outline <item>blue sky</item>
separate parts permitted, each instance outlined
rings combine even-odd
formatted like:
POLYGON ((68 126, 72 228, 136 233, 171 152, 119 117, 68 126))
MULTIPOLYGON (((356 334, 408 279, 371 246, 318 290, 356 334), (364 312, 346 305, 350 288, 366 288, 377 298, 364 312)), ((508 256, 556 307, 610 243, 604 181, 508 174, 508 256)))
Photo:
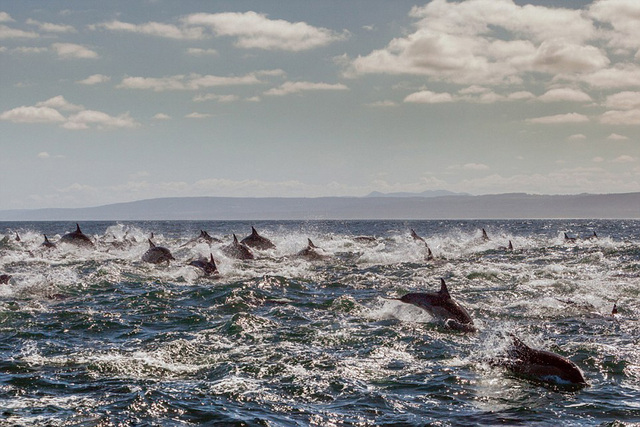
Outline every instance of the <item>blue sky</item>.
POLYGON ((0 0, 0 209, 89 206, 167 196, 309 197, 328 196, 363 196, 371 192, 446 190, 476 194, 519 192, 542 194, 609 193, 640 191, 640 4, 637 0, 561 1, 486 0, 411 2, 402 0, 302 1, 16 1, 0 0))

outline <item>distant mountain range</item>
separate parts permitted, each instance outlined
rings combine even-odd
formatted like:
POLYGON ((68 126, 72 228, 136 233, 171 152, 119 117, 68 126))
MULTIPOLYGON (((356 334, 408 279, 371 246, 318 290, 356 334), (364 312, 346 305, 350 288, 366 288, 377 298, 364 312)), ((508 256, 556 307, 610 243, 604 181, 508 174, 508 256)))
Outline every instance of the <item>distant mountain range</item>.
POLYGON ((377 192, 377 191, 372 192, 364 197, 430 197, 453 196, 468 196, 468 193, 457 193, 445 190, 429 190, 419 193, 400 192, 386 193, 377 192))
POLYGON ((561 218, 589 219, 594 218, 640 218, 640 193, 559 195, 535 195, 520 193, 475 196, 456 194, 436 195, 432 191, 411 196, 405 193, 378 195, 374 193, 364 197, 276 198, 187 197, 181 198, 160 198, 85 208, 17 210, 0 210, 0 221, 48 221, 69 220, 73 221, 100 220, 271 220, 356 219, 516 219, 561 218))

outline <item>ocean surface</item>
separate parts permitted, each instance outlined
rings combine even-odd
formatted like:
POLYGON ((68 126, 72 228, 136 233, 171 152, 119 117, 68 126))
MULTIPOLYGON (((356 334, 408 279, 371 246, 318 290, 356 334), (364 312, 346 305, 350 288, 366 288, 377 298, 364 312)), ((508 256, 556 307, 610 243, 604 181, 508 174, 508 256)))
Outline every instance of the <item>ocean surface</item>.
POLYGON ((280 426, 475 426, 479 425, 566 426, 622 426, 640 422, 640 220, 511 220, 507 221, 339 221, 83 222, 81 230, 96 242, 96 248, 82 248, 62 243, 52 250, 41 247, 45 233, 53 243, 77 227, 71 222, 0 222, 0 274, 12 275, 8 284, 0 284, 0 426, 184 426, 195 425, 280 426), (583 372, 590 386, 574 389, 522 379, 489 362, 507 350, 511 332, 533 347, 558 353, 572 360, 583 372), (452 296, 469 311, 479 331, 474 334, 452 331, 421 309, 392 299, 409 292, 440 290, 440 278, 445 278, 452 296), (252 225, 277 248, 255 252, 256 260, 241 261, 225 256, 221 247, 250 234, 252 225), (171 249, 175 260, 166 266, 142 262, 152 232, 155 244, 171 249), (188 262, 213 254, 221 276, 212 279, 188 262), (308 237, 328 257, 312 262, 295 255, 307 246, 308 237), (436 259, 427 261, 425 244, 411 238, 411 228, 426 240, 436 259), (224 243, 190 242, 203 230, 224 243), (488 242, 481 239, 483 227, 489 235, 488 242), (578 240, 565 242, 564 232, 578 240), (511 240, 514 251, 503 249, 511 240), (619 314, 611 314, 615 302, 619 314))

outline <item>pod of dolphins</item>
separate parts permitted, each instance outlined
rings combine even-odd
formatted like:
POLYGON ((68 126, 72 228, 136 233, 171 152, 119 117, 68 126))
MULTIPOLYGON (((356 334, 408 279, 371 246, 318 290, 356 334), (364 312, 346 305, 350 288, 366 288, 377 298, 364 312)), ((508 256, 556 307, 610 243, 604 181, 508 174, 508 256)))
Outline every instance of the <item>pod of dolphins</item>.
MULTIPOLYGON (((517 376, 547 383, 584 386, 588 384, 581 371, 572 361, 558 354, 532 348, 514 335, 511 335, 511 344, 505 355, 489 362, 493 366, 502 366, 517 376)), ((439 292, 414 292, 408 293, 399 298, 385 298, 416 306, 424 310, 432 317, 441 322, 445 328, 466 333, 472 333, 477 331, 472 318, 464 307, 452 298, 445 280, 441 277, 439 292)), ((268 250, 276 247, 269 239, 260 235, 253 226, 250 235, 239 241, 234 233, 232 243, 220 248, 227 257, 243 260, 253 260, 255 256, 252 250, 268 250)), ((142 261, 154 264, 169 263, 175 259, 168 248, 153 244, 153 232, 148 240, 149 248, 141 257, 142 261)), ((58 242, 85 248, 95 248, 94 242, 81 231, 78 223, 75 230, 62 236, 58 242)), ((330 256, 308 239, 307 246, 298 252, 295 256, 311 261, 324 260, 330 256)), ((220 276, 212 253, 208 259, 204 258, 190 261, 188 265, 198 268, 207 276, 220 276)), ((206 231, 201 230, 200 235, 181 246, 199 243, 222 243, 222 241, 209 235, 206 231)), ((433 260, 434 256, 425 239, 411 229, 410 234, 414 241, 425 247, 425 261, 433 260)), ((376 238, 368 236, 358 236, 353 239, 362 243, 375 242, 376 238)), ((52 242, 44 235, 43 248, 55 248, 57 244, 52 242)), ((8 284, 11 279, 10 275, 0 274, 0 284, 8 284)), ((508 246, 499 246, 500 250, 513 251, 513 244, 509 239, 508 246)), ((564 234, 565 243, 574 243, 578 239, 564 234)), ((490 241, 489 236, 483 227, 481 237, 481 241, 490 241)), ((617 305, 613 305, 612 315, 618 314, 617 305)), ((587 240, 598 239, 595 231, 587 240)), ((15 242, 21 242, 20 236, 16 233, 15 242)))

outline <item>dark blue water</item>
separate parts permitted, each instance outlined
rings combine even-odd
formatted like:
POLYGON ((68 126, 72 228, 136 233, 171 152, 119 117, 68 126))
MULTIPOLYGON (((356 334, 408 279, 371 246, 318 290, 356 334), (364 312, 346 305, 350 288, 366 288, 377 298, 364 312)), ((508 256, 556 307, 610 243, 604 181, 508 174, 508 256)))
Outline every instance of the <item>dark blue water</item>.
POLYGON ((87 222, 80 225, 97 243, 95 250, 60 244, 50 251, 41 247, 44 233, 53 241, 76 228, 71 222, 0 223, 0 273, 13 276, 8 284, 0 284, 0 425, 107 426, 162 425, 357 426, 486 425, 622 425, 640 422, 640 221, 454 221, 130 222, 87 222), (561 354, 579 365, 590 385, 577 390, 526 381, 486 362, 506 350, 512 332, 532 346, 561 354), (419 308, 384 299, 413 291, 437 291, 440 277, 446 278, 452 296, 468 309, 480 331, 475 335, 448 330, 419 308), (221 249, 236 234, 243 239, 253 226, 277 245, 276 249, 256 252, 257 260, 243 261, 226 258, 221 249), (170 249, 176 259, 168 266, 141 262, 151 232, 156 243, 170 249), (187 262, 212 253, 222 276, 210 279, 187 262), (329 258, 315 263, 296 257, 309 237, 329 258), (223 240, 224 244, 186 243, 202 230, 223 240), (409 233, 412 228, 427 241, 437 259, 426 262, 424 245, 413 241, 409 233), (360 242, 355 236, 374 236, 375 242, 360 242), (566 244, 562 234, 583 238, 566 244), (483 226, 492 240, 480 240, 483 226), (512 240, 514 252, 501 249, 512 240), (615 302, 620 314, 609 315, 615 302), (595 230, 598 240, 586 240, 595 230))

